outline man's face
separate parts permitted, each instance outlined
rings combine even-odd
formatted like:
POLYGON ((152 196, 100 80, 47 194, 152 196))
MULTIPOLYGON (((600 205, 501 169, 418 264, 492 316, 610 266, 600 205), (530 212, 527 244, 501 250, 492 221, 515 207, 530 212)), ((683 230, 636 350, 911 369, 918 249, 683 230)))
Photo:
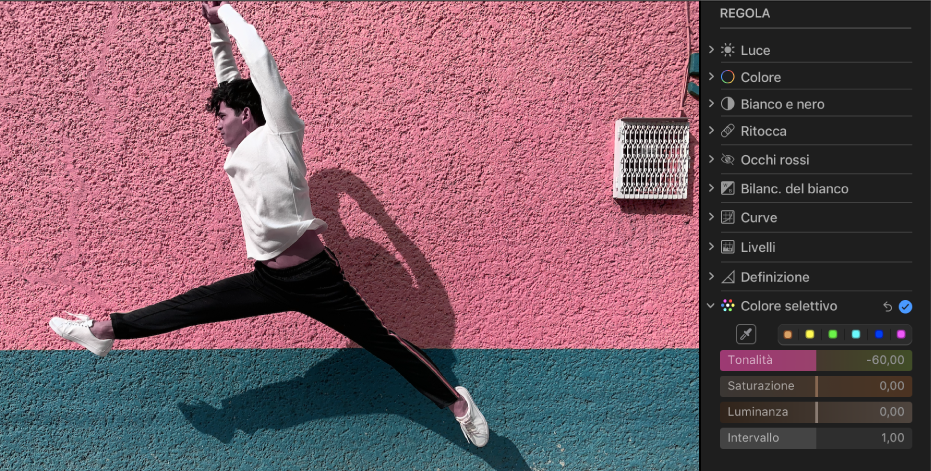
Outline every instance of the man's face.
POLYGON ((235 110, 229 108, 225 102, 221 102, 219 108, 217 123, 217 128, 220 133, 225 145, 230 148, 238 146, 246 136, 250 133, 246 125, 247 122, 251 122, 251 113, 247 113, 245 109, 239 116, 236 116, 235 110))

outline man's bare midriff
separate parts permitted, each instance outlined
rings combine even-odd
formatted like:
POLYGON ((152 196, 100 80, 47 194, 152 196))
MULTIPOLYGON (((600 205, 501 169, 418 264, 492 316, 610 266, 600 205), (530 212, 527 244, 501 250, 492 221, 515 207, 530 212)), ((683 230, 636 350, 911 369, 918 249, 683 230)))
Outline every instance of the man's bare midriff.
POLYGON ((307 261, 320 253, 324 250, 324 245, 316 231, 309 230, 293 244, 276 258, 261 262, 270 268, 277 269, 281 269, 295 266, 307 261))

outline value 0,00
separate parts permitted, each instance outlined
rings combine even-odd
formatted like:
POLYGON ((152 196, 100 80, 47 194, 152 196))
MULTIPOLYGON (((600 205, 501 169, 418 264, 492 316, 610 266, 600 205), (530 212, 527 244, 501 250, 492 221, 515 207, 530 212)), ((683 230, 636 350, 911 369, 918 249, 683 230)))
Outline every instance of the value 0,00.
POLYGON ((905 391, 905 381, 880 381, 879 386, 881 391, 886 392, 905 391))

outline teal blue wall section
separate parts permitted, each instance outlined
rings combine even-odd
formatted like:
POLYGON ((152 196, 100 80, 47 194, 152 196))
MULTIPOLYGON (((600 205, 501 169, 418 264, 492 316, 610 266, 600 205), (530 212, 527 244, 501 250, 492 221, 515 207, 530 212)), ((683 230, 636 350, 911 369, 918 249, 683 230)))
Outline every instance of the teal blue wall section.
POLYGON ((0 392, 0 469, 7 470, 348 470, 450 470, 606 470, 639 469, 697 470, 699 453, 699 350, 427 350, 446 375, 470 389, 491 425, 490 445, 482 449, 467 444, 450 412, 438 409, 389 368, 362 349, 336 350, 216 350, 114 351, 102 361, 85 351, 0 351, 0 392))

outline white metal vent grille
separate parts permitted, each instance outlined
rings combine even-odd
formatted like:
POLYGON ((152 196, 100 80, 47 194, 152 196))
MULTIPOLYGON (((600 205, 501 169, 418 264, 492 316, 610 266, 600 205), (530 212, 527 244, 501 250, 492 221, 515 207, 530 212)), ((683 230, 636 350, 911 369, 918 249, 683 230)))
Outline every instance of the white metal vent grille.
POLYGON ((689 141, 689 123, 687 118, 625 118, 615 122, 615 163, 613 197, 620 199, 683 199, 687 197, 689 161, 688 145, 689 141))

